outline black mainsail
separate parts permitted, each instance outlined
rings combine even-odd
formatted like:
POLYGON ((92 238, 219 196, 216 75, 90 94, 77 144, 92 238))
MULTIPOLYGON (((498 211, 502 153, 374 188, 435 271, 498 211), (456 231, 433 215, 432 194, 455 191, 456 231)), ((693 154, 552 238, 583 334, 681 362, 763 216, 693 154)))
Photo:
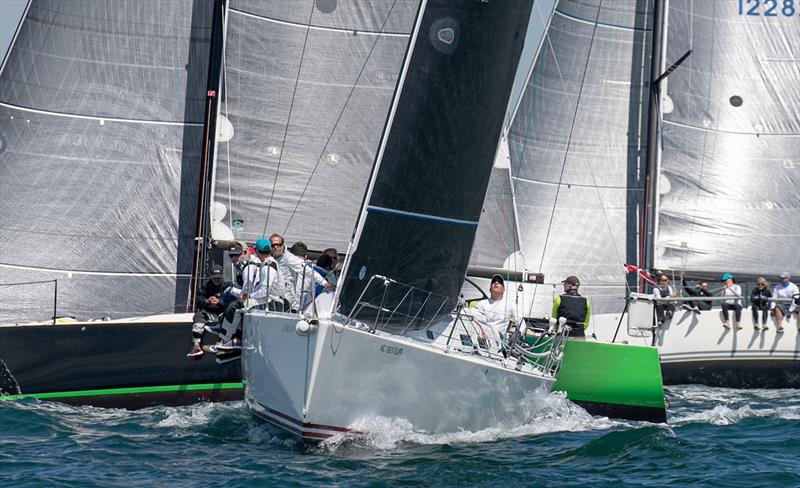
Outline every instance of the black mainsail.
MULTIPOLYGON (((423 3, 415 28, 414 37, 393 105, 363 209, 339 298, 340 313, 351 312, 372 275, 381 275, 447 299, 445 307, 432 306, 430 313, 449 313, 455 306, 468 262, 503 123, 504 116, 524 39, 531 7, 529 2, 449 2, 440 0, 423 3)), ((390 310, 402 299, 404 291, 382 303, 390 310)), ((369 290, 364 297, 365 301, 379 302, 369 290)))
POLYGON ((34 285, 0 287, 0 323, 49 319, 53 313, 53 280, 58 280, 57 314, 86 318, 103 316, 120 317, 184 310, 192 264, 209 47, 212 2, 196 0, 94 2, 35 0, 30 5, 0 77, 0 135, 4 142, 0 155, 0 283, 47 282, 34 285))

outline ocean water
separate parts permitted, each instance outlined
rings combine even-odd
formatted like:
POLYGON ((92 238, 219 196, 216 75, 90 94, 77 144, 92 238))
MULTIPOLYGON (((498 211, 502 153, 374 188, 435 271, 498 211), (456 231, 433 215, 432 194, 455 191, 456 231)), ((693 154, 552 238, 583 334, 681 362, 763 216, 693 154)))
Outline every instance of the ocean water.
POLYGON ((668 425, 620 421, 591 416, 555 392, 539 400, 543 403, 524 424, 497 427, 481 431, 433 435, 414 431, 404 419, 364 418, 357 427, 366 435, 337 438, 318 445, 301 445, 251 415, 242 402, 196 405, 176 408, 160 407, 136 411, 71 406, 30 400, 0 404, 0 487, 76 486, 87 487, 136 486, 442 486, 743 486, 800 486, 800 390, 737 390, 692 386, 668 387, 670 407, 668 425))

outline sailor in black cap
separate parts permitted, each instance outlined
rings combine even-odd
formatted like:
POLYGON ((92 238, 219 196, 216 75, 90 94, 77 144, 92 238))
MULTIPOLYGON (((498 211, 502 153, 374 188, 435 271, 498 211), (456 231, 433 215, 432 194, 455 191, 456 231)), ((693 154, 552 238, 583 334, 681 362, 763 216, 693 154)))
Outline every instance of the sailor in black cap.
POLYGON ((555 297, 552 310, 552 317, 556 319, 563 317, 567 320, 566 324, 571 327, 570 337, 585 337, 585 329, 588 328, 590 313, 590 305, 587 299, 578 293, 580 282, 576 276, 570 276, 561 282, 564 284, 564 293, 555 297))
POLYGON ((204 354, 201 345, 204 331, 207 324, 216 324, 220 316, 224 310, 221 295, 224 290, 233 284, 224 281, 223 268, 219 265, 215 264, 211 266, 209 279, 200 289, 198 295, 198 306, 193 318, 192 333, 193 339, 192 348, 187 356, 191 358, 198 358, 204 354))
POLYGON ((504 295, 505 290, 503 276, 496 274, 491 278, 490 289, 490 295, 489 299, 480 301, 475 309, 483 318, 482 323, 490 327, 501 337, 503 336, 510 320, 517 322, 519 321, 516 305, 512 302, 506 299, 504 295))

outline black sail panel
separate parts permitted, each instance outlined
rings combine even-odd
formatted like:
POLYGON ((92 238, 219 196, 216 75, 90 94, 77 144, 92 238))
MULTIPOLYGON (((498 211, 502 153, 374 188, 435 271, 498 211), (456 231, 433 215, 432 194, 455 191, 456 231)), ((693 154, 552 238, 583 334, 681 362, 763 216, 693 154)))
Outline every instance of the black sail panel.
POLYGON ((57 315, 74 315, 82 319, 103 316, 117 317, 183 310, 195 227, 212 2, 201 0, 168 0, 148 2, 121 0, 110 2, 32 0, 0 78, 0 286, 0 323, 50 319, 55 302, 57 315), (53 284, 10 286, 18 282, 58 280, 57 301, 53 284))
MULTIPOLYGON (((443 297, 448 302, 442 308, 434 299, 425 318, 451 311, 454 307, 468 262, 502 127, 503 119, 525 35, 531 6, 528 2, 431 1, 425 6, 395 108, 378 161, 355 249, 347 268, 345 281, 340 298, 340 312, 350 313, 372 275, 381 275, 443 297)), ((393 309, 407 290, 398 291, 382 301, 369 288, 363 300, 382 303, 384 308, 393 309)))

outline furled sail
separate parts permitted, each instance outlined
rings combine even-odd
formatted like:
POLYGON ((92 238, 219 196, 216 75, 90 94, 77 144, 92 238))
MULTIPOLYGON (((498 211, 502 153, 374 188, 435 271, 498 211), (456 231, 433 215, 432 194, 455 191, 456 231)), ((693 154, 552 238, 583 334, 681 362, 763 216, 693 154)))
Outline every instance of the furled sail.
MULTIPOLYGON (((447 313, 453 310, 467 266, 484 197, 489 180, 506 109, 526 31, 531 6, 529 2, 457 2, 439 0, 426 2, 416 24, 414 38, 378 157, 357 233, 353 251, 344 271, 345 279, 339 302, 343 314, 352 311, 372 275, 381 275, 442 297, 448 302, 443 306, 435 303, 419 315, 421 324, 439 313, 447 313)), ((381 287, 376 287, 376 296, 370 288, 363 299, 391 310, 402 302, 406 289, 381 300, 381 287)), ((402 307, 419 307, 425 300, 424 292, 415 304, 404 303, 402 307)))
POLYGON ((669 64, 691 49, 693 54, 662 84, 662 152, 658 185, 658 213, 654 267, 716 278, 724 271, 752 275, 776 275, 785 269, 800 274, 800 25, 796 7, 773 2, 711 2, 670 0, 667 18, 665 61, 669 64))
POLYGON ((143 2, 137 0, 93 1, 32 0, 0 77, 0 323, 47 319, 54 314, 54 280, 59 280, 55 314, 86 318, 103 316, 118 317, 183 310, 188 293, 188 279, 192 266, 210 31, 212 2, 200 0, 170 0, 143 2), (43 281, 47 282, 14 287, 10 284, 43 281))
POLYGON ((272 233, 282 233, 289 244, 302 239, 312 250, 333 247, 344 250, 351 239, 419 5, 419 0, 377 0, 366 2, 338 2, 331 0, 252 1, 234 0, 229 1, 225 48, 223 102, 220 111, 213 200, 228 210, 221 221, 237 239, 252 241, 272 233))
MULTIPOLYGON (((514 200, 519 238, 519 253, 515 259, 506 259, 518 249, 495 249, 507 266, 545 274, 547 284, 535 286, 525 298, 525 313, 541 314, 549 312, 554 292, 560 292, 560 281, 570 275, 577 275, 582 281, 582 293, 591 297, 593 310, 619 310, 626 292, 627 278, 622 263, 638 263, 639 230, 643 201, 651 44, 652 0, 641 0, 620 2, 596 0, 586 1, 560 0, 550 23, 547 34, 508 135, 511 171, 511 196, 514 200)), ((482 218, 481 227, 497 224, 482 218)))

